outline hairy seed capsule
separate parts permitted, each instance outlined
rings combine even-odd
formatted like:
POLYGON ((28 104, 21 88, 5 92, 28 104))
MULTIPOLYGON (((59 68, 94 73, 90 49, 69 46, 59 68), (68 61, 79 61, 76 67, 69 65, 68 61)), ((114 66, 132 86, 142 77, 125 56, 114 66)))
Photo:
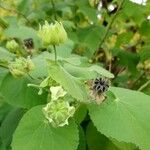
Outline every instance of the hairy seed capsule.
POLYGON ((105 78, 96 78, 93 83, 93 89, 96 93, 101 94, 107 91, 109 87, 109 80, 105 78))
POLYGON ((24 46, 28 49, 33 49, 34 47, 33 39, 31 38, 27 38, 29 39, 25 39, 23 40, 24 46))

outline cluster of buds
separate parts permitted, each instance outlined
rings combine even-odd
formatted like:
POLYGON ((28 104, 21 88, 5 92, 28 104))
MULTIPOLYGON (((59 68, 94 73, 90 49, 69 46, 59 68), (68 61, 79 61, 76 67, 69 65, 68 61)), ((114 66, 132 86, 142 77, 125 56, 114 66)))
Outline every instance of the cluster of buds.
POLYGON ((47 46, 50 45, 58 45, 65 42, 67 39, 67 34, 61 22, 57 22, 57 21, 53 24, 54 23, 49 24, 46 20, 45 23, 42 27, 41 24, 39 28, 38 34, 41 39, 43 43, 43 45, 47 46))
POLYGON ((71 106, 70 106, 69 102, 64 100, 63 97, 68 93, 60 86, 54 86, 56 87, 52 87, 50 88, 51 96, 51 101, 43 108, 43 112, 45 116, 46 119, 50 122, 53 127, 60 127, 66 125, 68 125, 68 119, 73 116, 73 115, 75 111, 75 107, 71 106))
POLYGON ((22 57, 18 58, 16 58, 15 61, 10 63, 9 65, 9 69, 11 73, 14 77, 21 77, 25 75, 34 69, 34 67, 35 67, 33 63, 29 57, 26 59, 22 57))
POLYGON ((150 78, 150 59, 146 60, 144 62, 140 62, 137 66, 138 70, 143 70, 148 78, 149 76, 150 78))
POLYGON ((19 48, 19 44, 14 40, 10 40, 12 41, 8 41, 6 44, 6 48, 10 51, 13 52, 17 52, 18 48, 19 48))

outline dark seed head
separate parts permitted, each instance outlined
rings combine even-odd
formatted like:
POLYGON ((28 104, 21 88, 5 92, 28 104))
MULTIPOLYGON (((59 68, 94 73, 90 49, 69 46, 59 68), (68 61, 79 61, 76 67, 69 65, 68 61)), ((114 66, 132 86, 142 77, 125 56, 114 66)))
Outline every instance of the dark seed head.
POLYGON ((93 89, 96 93, 100 94, 106 92, 108 90, 109 86, 109 80, 105 78, 96 78, 93 83, 93 89))
POLYGON ((28 49, 33 49, 34 47, 33 39, 31 38, 27 38, 29 39, 24 39, 23 43, 24 41, 24 46, 28 49))

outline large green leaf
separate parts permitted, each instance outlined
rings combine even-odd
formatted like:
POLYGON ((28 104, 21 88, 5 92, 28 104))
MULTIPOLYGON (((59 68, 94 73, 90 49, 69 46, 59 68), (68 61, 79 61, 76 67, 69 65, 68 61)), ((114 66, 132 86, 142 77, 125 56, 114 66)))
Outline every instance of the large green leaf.
POLYGON ((31 76, 35 78, 46 77, 48 76, 48 70, 47 59, 53 57, 49 54, 51 53, 45 52, 43 53, 42 53, 32 58, 32 60, 35 66, 35 70, 34 68, 30 73, 31 76))
POLYGON ((131 18, 133 19, 135 23, 140 24, 144 19, 144 14, 147 9, 146 8, 144 5, 140 5, 132 2, 130 0, 126 0, 123 6, 123 9, 122 10, 125 15, 128 15, 126 16, 128 19, 131 18))
POLYGON ((88 99, 88 95, 86 91, 86 89, 82 82, 70 74, 61 66, 56 64, 52 64, 50 67, 49 71, 49 75, 52 76, 50 77, 60 84, 66 89, 64 90, 67 90, 70 95, 78 100, 85 101, 88 99))
POLYGON ((7 75, 9 71, 7 70, 9 69, 0 68, 0 86, 1 84, 3 79, 6 75, 6 73, 7 75))
POLYGON ((36 106, 26 113, 20 122, 18 127, 13 137, 12 148, 12 150, 76 150, 78 145, 78 128, 76 124, 72 121, 69 121, 69 125, 62 127, 55 128, 53 127, 46 121, 44 116, 42 112, 42 106, 36 106))
POLYGON ((13 60, 14 56, 15 55, 11 53, 6 49, 2 47, 0 47, 0 60, 3 61, 9 61, 13 60))
POLYGON ((102 39, 104 35, 105 31, 105 27, 104 29, 103 26, 92 26, 88 28, 80 29, 77 33, 77 34, 79 38, 80 43, 81 43, 87 47, 88 49, 87 48, 84 54, 89 57, 91 57, 96 50, 98 49, 99 43, 102 39))
POLYGON ((119 141, 121 141, 133 143, 140 147, 141 149, 145 150, 149 150, 150 148, 150 123, 149 125, 150 119, 150 96, 146 95, 143 93, 126 89, 113 87, 110 90, 114 93, 110 95, 110 91, 108 97, 105 102, 100 105, 93 104, 89 105, 89 113, 92 120, 94 124, 101 133, 106 135, 107 137, 111 137, 116 139, 119 141))
POLYGON ((63 57, 69 57, 70 56, 74 46, 74 42, 70 40, 66 40, 68 41, 66 42, 65 43, 58 46, 57 47, 57 55, 63 57))
POLYGON ((32 28, 31 28, 24 26, 19 26, 13 27, 15 26, 10 26, 9 28, 4 31, 6 32, 4 32, 6 36, 13 38, 16 37, 14 38, 18 38, 22 40, 30 38, 32 38, 34 42, 36 48, 39 48, 41 45, 40 39, 37 35, 35 30, 32 28))
POLYGON ((1 93, 0 94, 0 124, 2 122, 5 117, 9 112, 12 108, 12 107, 3 101, 1 93))
POLYGON ((79 124, 84 120, 87 114, 87 108, 85 104, 80 105, 78 108, 77 108, 75 113, 74 116, 76 123, 79 124))
POLYGON ((141 61, 142 61, 146 60, 150 58, 150 46, 144 46, 140 51, 139 53, 141 61))
POLYGON ((86 17, 87 17, 91 20, 89 21, 96 22, 97 20, 97 15, 96 17, 97 12, 97 9, 92 8, 89 3, 88 1, 79 0, 77 1, 76 2, 76 3, 79 8, 79 10, 78 11, 83 13, 85 16, 86 17))
POLYGON ((3 98, 4 96, 4 100, 8 102, 9 104, 25 108, 29 108, 39 104, 44 104, 46 101, 46 95, 43 95, 39 96, 38 94, 38 90, 34 88, 30 87, 27 87, 27 84, 32 82, 27 78, 15 78, 9 74, 3 79, 0 89, 0 93, 1 91, 3 98))
POLYGON ((9 147, 12 139, 12 136, 20 120, 24 113, 24 110, 19 108, 20 109, 16 108, 18 109, 13 109, 6 117, 2 123, 1 127, 0 128, 0 136, 4 145, 8 147, 9 147))
POLYGON ((140 30, 140 33, 148 38, 150 37, 150 24, 149 20, 146 20, 142 22, 140 30))
POLYGON ((87 67, 78 66, 72 65, 68 63, 65 63, 64 66, 65 69, 71 74, 76 77, 83 79, 91 79, 95 78, 99 76, 104 76, 109 78, 113 78, 114 76, 114 75, 105 69, 100 66, 96 65, 94 65, 87 67))
POLYGON ((91 122, 90 122, 87 127, 86 130, 86 139, 88 147, 89 150, 118 150, 118 148, 114 146, 112 142, 105 136, 103 135, 99 132, 97 130, 93 125, 91 122))
POLYGON ((79 128, 79 140, 80 138, 78 148, 77 150, 86 150, 86 141, 84 131, 82 127, 81 126, 77 127, 79 128))

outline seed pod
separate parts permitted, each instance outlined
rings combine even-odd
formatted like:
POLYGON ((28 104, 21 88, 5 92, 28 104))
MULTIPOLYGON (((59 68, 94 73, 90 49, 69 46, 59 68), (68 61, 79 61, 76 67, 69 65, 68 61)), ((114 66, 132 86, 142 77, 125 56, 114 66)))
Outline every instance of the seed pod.
POLYGON ((18 48, 19 48, 19 44, 14 40, 10 40, 12 41, 8 41, 6 44, 6 48, 10 51, 13 52, 17 52, 18 48))
POLYGON ((25 39, 23 40, 24 46, 28 49, 34 49, 34 45, 33 40, 32 38, 27 38, 29 39, 25 39))
POLYGON ((107 91, 109 87, 109 80, 105 78, 96 78, 93 83, 93 89, 96 93, 101 94, 107 91))
POLYGON ((97 104, 101 104, 105 99, 106 98, 105 93, 108 89, 110 84, 110 81, 106 78, 102 78, 102 77, 100 78, 96 78, 95 80, 91 80, 87 82, 87 84, 90 88, 89 87, 90 95, 91 99, 97 103, 97 104))

